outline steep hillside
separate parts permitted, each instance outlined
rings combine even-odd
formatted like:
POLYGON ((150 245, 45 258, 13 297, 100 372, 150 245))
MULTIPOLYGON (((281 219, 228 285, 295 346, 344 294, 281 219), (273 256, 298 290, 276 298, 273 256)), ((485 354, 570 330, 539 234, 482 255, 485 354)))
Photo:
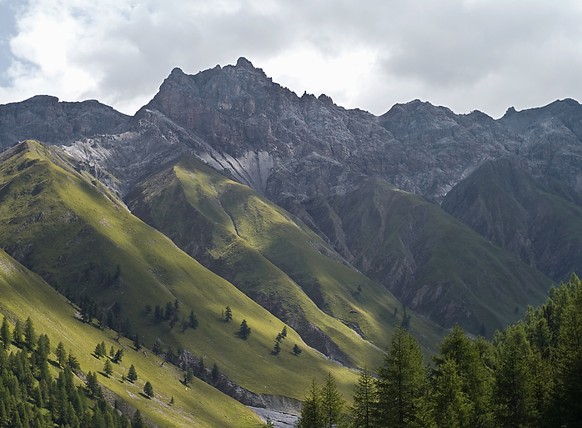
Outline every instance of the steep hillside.
MULTIPOLYGON (((187 349, 199 356, 203 355, 207 364, 217 363, 223 373, 239 384, 255 392, 299 398, 312 377, 318 377, 329 371, 336 374, 343 388, 349 388, 355 378, 354 373, 330 361, 304 343, 300 336, 290 327, 283 351, 278 357, 271 354, 275 338, 286 325, 226 281, 209 271, 179 249, 166 237, 137 219, 99 184, 69 168, 56 148, 48 148, 33 142, 25 142, 3 154, 0 166, 0 243, 6 251, 74 301, 97 304, 96 317, 128 335, 138 333, 149 348, 159 338, 165 350, 187 349), (147 310, 146 305, 152 308, 170 306, 170 321, 158 320, 147 310), (244 318, 253 331, 248 340, 241 339, 235 334, 244 318), (193 310, 199 321, 198 329, 179 327, 193 310), (227 324, 221 317, 227 305, 232 309, 233 321, 227 324), (291 353, 290 349, 296 342, 304 351, 298 358, 291 353)), ((365 353, 374 360, 379 357, 365 353)))
MULTIPOLYGON (((291 215, 259 195, 250 188, 228 179, 193 158, 183 158, 177 165, 153 176, 139 186, 127 198, 128 205, 135 214, 170 237, 182 248, 215 272, 226 278, 274 314, 296 329, 309 344, 324 353, 347 364, 363 365, 373 352, 349 328, 385 349, 393 328, 402 322, 401 304, 388 292, 351 267, 318 236, 291 215)), ((425 346, 431 347, 441 333, 437 327, 411 314, 411 329, 417 333, 425 346)))
POLYGON ((582 208, 572 201, 572 193, 558 193, 529 174, 513 159, 500 159, 486 163, 452 190, 443 201, 442 207, 448 212, 459 219, 489 240, 515 253, 526 263, 535 267, 557 282, 567 280, 573 272, 582 272, 582 208))
MULTIPOLYGON (((96 344, 105 342, 106 348, 124 349, 125 353, 120 364, 113 364, 113 374, 110 378, 99 373, 98 381, 122 400, 138 410, 150 421, 160 426, 193 427, 239 426, 260 427, 260 421, 249 409, 200 380, 194 379, 186 389, 180 381, 183 377, 183 373, 149 352, 137 352, 127 340, 115 340, 116 333, 107 329, 98 329, 80 320, 75 309, 60 295, 38 276, 32 273, 0 249, 0 314, 5 316, 13 323, 19 319, 22 323, 30 316, 38 333, 45 333, 49 336, 53 350, 60 341, 66 349, 77 357, 83 371, 102 372, 105 358, 98 359, 93 354, 96 344), (140 393, 146 380, 152 382, 155 394, 153 399, 147 399, 140 393), (133 363, 140 378, 134 384, 122 379, 133 363), (173 396, 174 403, 170 405, 173 396)), ((130 409, 129 417, 134 413, 130 409)))
POLYGON ((510 253, 491 244, 434 205, 420 197, 397 189, 381 179, 366 179, 358 188, 344 196, 337 196, 308 207, 310 215, 318 219, 318 223, 329 225, 323 231, 332 240, 349 249, 353 265, 369 277, 385 285, 406 305, 447 327, 457 323, 476 333, 483 329, 490 334, 511 320, 517 319, 529 303, 543 301, 551 281, 534 269, 530 268, 510 253))

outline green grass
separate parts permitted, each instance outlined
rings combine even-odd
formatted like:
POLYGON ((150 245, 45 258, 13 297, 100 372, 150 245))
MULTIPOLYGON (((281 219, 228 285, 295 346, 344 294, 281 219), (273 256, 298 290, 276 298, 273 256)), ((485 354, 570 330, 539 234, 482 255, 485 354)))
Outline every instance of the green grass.
POLYGON ((356 379, 356 373, 328 360, 318 352, 308 347, 291 328, 282 353, 276 357, 270 354, 276 336, 284 324, 229 283, 202 266, 174 245, 168 238, 135 217, 120 203, 116 201, 100 187, 92 185, 88 179, 70 168, 50 150, 31 142, 28 149, 14 155, 0 165, 0 222, 0 245, 21 258, 27 267, 39 274, 60 291, 93 296, 104 309, 115 301, 122 305, 123 312, 150 348, 157 338, 175 349, 184 348, 199 356, 204 355, 207 366, 217 363, 223 373, 239 384, 255 392, 302 398, 312 378, 323 380, 328 371, 334 375, 346 395, 356 379), (163 304, 179 299, 182 317, 194 310, 200 322, 198 329, 180 333, 178 326, 171 330, 167 323, 156 324, 142 313, 145 305, 163 304), (101 285, 90 268, 95 266, 103 272, 112 274, 119 264, 121 271, 120 282, 108 287, 101 285), (245 342, 234 335, 244 317, 252 329, 251 337, 245 342), (228 304, 233 310, 235 322, 228 324, 220 321, 221 312, 228 304), (304 350, 298 358, 289 353, 294 342, 304 350))
MULTIPOLYGON (((228 179, 194 159, 183 159, 178 165, 153 177, 129 198, 129 204, 137 215, 168 235, 180 246, 205 261, 208 266, 283 319, 300 319, 316 325, 348 355, 352 364, 371 367, 378 365, 394 328, 402 320, 393 313, 402 306, 389 292, 339 260, 339 256, 314 233, 294 217, 245 186, 228 179), (375 345, 363 340, 344 323, 357 324, 367 339, 375 345), (201 240, 200 245, 193 240, 193 236, 201 240)), ((442 332, 429 322, 413 315, 412 330, 421 340, 426 349, 433 349, 442 332)))
POLYGON ((342 219, 350 247, 357 259, 357 266, 372 277, 396 290, 419 311, 447 326, 457 322, 470 331, 477 333, 483 323, 489 333, 518 319, 527 305, 542 302, 551 283, 549 279, 507 251, 493 245, 436 206, 415 195, 398 190, 381 179, 371 179, 362 184, 360 188, 334 206, 342 219), (404 279, 397 276, 403 272, 408 273, 403 275, 404 279))
POLYGON ((0 312, 13 322, 17 319, 24 321, 28 316, 33 320, 36 332, 49 334, 53 351, 59 341, 77 357, 84 372, 90 371, 101 372, 106 358, 98 359, 92 355, 96 344, 104 341, 108 350, 112 345, 115 349, 123 348, 125 353, 121 364, 113 364, 114 374, 108 378, 101 374, 97 375, 99 382, 134 407, 139 408, 142 414, 159 426, 206 427, 226 426, 257 427, 262 425, 254 413, 241 404, 198 379, 194 379, 188 388, 180 382, 184 374, 169 364, 160 365, 162 361, 151 352, 136 352, 127 340, 114 341, 116 334, 109 330, 102 330, 80 321, 75 315, 75 309, 60 295, 41 279, 16 262, 4 252, 0 250, 0 312), (141 395, 146 380, 151 381, 156 395, 150 401, 141 395), (134 384, 123 379, 132 363, 136 368, 139 378, 134 384), (175 405, 168 405, 173 396, 175 405))

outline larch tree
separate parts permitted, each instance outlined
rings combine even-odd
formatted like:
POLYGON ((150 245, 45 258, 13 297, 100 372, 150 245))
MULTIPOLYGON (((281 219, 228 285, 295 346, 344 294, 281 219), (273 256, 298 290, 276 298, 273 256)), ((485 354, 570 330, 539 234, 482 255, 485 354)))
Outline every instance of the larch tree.
POLYGON ((366 367, 359 376, 357 383, 354 388, 354 403, 351 411, 352 415, 352 428, 369 428, 373 427, 372 411, 376 403, 377 397, 375 381, 366 367))
POLYGON ((301 414, 298 423, 298 428, 321 428, 323 425, 323 421, 321 407, 320 390, 315 381, 316 380, 312 380, 312 384, 309 392, 302 403, 301 414))
POLYGON ((419 345, 415 338, 403 328, 397 328, 394 334, 388 354, 386 355, 378 373, 377 386, 378 400, 374 410, 376 426, 383 427, 408 427, 416 424, 421 403, 425 398, 426 380, 427 382, 426 371, 423 365, 423 356, 419 345))
POLYGON ((340 393, 337 388, 336 381, 329 372, 325 383, 321 390, 320 394, 321 412, 324 428, 333 428, 339 422, 344 404, 344 401, 340 393))

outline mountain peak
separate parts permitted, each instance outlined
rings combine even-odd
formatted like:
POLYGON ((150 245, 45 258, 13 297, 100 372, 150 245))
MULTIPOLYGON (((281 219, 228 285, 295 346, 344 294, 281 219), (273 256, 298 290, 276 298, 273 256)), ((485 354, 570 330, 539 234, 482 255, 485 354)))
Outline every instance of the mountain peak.
POLYGON ((244 69, 254 70, 255 68, 251 62, 247 59, 244 57, 239 57, 238 61, 237 59, 236 67, 239 68, 246 68, 244 69))

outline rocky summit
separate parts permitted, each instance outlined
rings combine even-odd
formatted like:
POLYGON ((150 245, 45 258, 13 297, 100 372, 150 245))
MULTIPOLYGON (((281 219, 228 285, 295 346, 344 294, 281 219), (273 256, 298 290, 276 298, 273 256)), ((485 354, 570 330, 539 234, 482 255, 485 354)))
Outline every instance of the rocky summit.
MULTIPOLYGON (((257 196, 285 210, 288 217, 322 241, 310 240, 320 253, 353 270, 399 299, 402 305, 446 327, 458 322, 472 331, 492 331, 519 317, 528 304, 541 303, 551 284, 568 278, 572 272, 582 272, 582 167, 582 106, 574 100, 557 101, 544 107, 519 112, 512 108, 498 121, 478 111, 460 115, 447 108, 416 100, 394 106, 381 116, 337 106, 327 95, 296 94, 276 83, 244 57, 235 64, 188 75, 178 68, 171 71, 152 100, 131 118, 97 102, 65 103, 43 95, 26 101, 0 106, 0 147, 7 148, 23 139, 35 139, 60 147, 78 170, 91 174, 153 226, 159 228, 186 251, 210 268, 227 271, 217 253, 223 244, 193 221, 188 227, 168 226, 169 218, 160 217, 159 203, 171 204, 177 210, 198 210, 187 221, 202 217, 209 222, 208 211, 188 199, 152 200, 153 195, 169 195, 164 183, 177 183, 172 171, 185 159, 195 159, 216 173, 250 188, 257 196), (197 230, 198 242, 187 234, 197 230)), ((333 294, 324 290, 316 298, 306 279, 292 277, 321 308, 332 307, 333 294)), ((227 203, 220 193, 209 204, 227 203)), ((188 169, 190 175, 201 174, 190 162, 188 169)), ((272 257, 268 251, 261 251, 261 257, 272 257)), ((232 228, 233 236, 244 234, 232 228)))

